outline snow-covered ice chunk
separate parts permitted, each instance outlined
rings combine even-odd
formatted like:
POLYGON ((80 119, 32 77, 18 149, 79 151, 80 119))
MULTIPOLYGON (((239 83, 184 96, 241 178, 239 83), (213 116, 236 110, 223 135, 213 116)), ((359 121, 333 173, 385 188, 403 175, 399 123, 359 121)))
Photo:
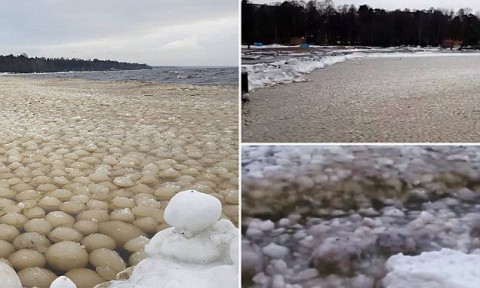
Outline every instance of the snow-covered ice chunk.
POLYGON ((217 222, 220 217, 222 208, 221 202, 216 198, 210 195, 193 190, 178 192, 170 201, 164 212, 164 218, 167 223, 181 231, 190 232, 197 232, 203 230, 217 222))
POLYGON ((275 227, 274 223, 270 220, 265 220, 267 221, 260 221, 256 222, 256 225, 260 230, 265 232, 272 231, 275 227))
POLYGON ((0 288, 21 288, 23 287, 21 283, 19 278, 15 272, 10 266, 5 263, 0 261, 0 280, 1 278, 0 284, 0 288))
POLYGON ((105 288, 142 287, 148 288, 159 287, 185 288, 189 287, 204 288, 229 288, 238 287, 238 274, 239 256, 238 229, 229 221, 224 219, 218 220, 221 214, 221 204, 215 197, 193 190, 176 193, 165 209, 165 219, 172 226, 157 233, 144 248, 149 257, 143 260, 135 267, 128 280, 124 281, 112 281, 99 287, 105 288))
POLYGON ((54 280, 51 284, 50 288, 75 288, 77 287, 72 280, 65 276, 60 276, 54 280))
POLYGON ((279 259, 283 258, 287 256, 289 252, 288 248, 272 243, 268 244, 270 245, 265 246, 262 250, 264 254, 272 258, 275 258, 279 259))
POLYGON ((384 216, 397 217, 401 218, 405 217, 405 213, 402 211, 396 208, 392 207, 388 207, 384 209, 383 214, 384 216))
POLYGON ((476 254, 467 254, 460 251, 445 248, 439 251, 429 252, 424 252, 417 256, 406 256, 402 254, 395 255, 389 258, 386 264, 387 269, 389 272, 382 282, 386 288, 402 288, 406 287, 429 288, 442 288, 446 287, 453 288, 475 288, 480 286, 480 271, 478 267, 480 264, 480 255, 476 254))

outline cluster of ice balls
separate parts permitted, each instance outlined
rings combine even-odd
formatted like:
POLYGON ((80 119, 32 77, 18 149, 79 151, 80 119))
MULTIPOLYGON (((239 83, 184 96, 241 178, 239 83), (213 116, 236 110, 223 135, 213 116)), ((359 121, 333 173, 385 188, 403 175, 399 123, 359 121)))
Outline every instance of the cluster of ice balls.
POLYGON ((80 287, 91 287, 95 284, 113 279, 116 274, 146 257, 143 248, 154 233, 168 227, 163 218, 165 204, 179 191, 190 188, 214 195, 224 206, 222 217, 236 221, 238 216, 238 155, 235 126, 236 97, 234 91, 222 90, 200 87, 185 91, 174 86, 165 88, 153 85, 143 88, 134 83, 111 83, 74 81, 58 82, 9 78, 10 85, 0 93, 5 99, 0 122, 1 134, 0 145, 0 258, 16 270, 24 286, 47 287, 58 275, 65 274, 80 287), (215 109, 210 109, 201 96, 184 95, 200 92, 220 103, 215 109), (143 97, 141 90, 149 90, 160 97, 143 97), (199 117, 212 124, 201 125, 195 117, 199 117), (232 101, 225 98, 222 93, 233 94, 232 101))
POLYGON ((423 211, 402 211, 398 214, 393 212, 396 208, 390 207, 374 215, 367 215, 352 211, 340 216, 328 219, 304 217, 294 214, 276 221, 247 218, 243 220, 245 228, 242 244, 242 277, 246 287, 289 287, 297 284, 301 287, 375 287, 375 283, 381 282, 388 272, 386 264, 389 257, 401 253, 408 255, 417 255, 425 251, 437 251, 445 247, 466 253, 477 253, 480 246, 480 219, 478 215, 480 211, 474 204, 462 204, 449 199, 433 202, 425 206, 423 211))
POLYGON ((479 188, 480 148, 469 146, 465 147, 457 146, 397 146, 381 147, 353 146, 244 146, 242 152, 242 211, 247 215, 261 215, 279 217, 286 212, 329 214, 335 210, 346 210, 391 205, 394 201, 406 205, 416 205, 448 196, 462 200, 473 201, 477 196, 474 191, 479 188), (302 207, 303 211, 297 211, 298 207, 302 207), (302 205, 307 202, 312 205, 302 205))
MULTIPOLYGON (((247 157, 242 157, 243 175, 249 174, 246 179, 242 179, 247 199, 243 199, 245 205, 249 205, 244 212, 242 224, 245 231, 242 242, 242 277, 246 287, 351 287, 355 288, 378 287, 387 273, 387 259, 396 254, 417 255, 422 252, 439 250, 446 247, 467 253, 475 253, 480 245, 480 224, 478 203, 480 151, 479 147, 399 147, 367 147, 363 146, 347 147, 247 147, 247 157), (400 179, 402 184, 398 190, 393 185, 383 185, 390 179, 400 179), (375 197, 384 200, 371 202, 375 197), (350 202, 358 205, 344 206, 350 202), (317 183, 315 179, 327 181, 317 183)), ((391 285, 395 282, 384 280, 391 285)))
MULTIPOLYGON (((193 190, 188 190, 176 194, 170 201, 165 213, 166 222, 172 226, 157 233, 145 247, 147 257, 132 271, 127 270, 115 277, 120 278, 131 273, 128 280, 100 284, 94 287, 150 287, 192 287, 238 287, 238 273, 239 255, 238 242, 238 229, 229 221, 224 219, 220 220, 222 205, 218 199, 210 195, 193 190)), ((20 280, 13 269, 5 263, 0 263, 0 274, 6 286, 14 288, 22 287, 20 280)), ((78 286, 67 276, 59 276, 51 283, 50 288, 74 288, 78 286)), ((111 268, 116 264, 112 256, 104 253, 100 253, 99 257, 104 257, 110 260, 105 269, 111 268)), ((72 253, 69 257, 78 261, 83 261, 76 255, 72 253)), ((101 261, 98 257, 95 261, 101 261)), ((86 274, 82 277, 91 276, 86 274)), ((72 263, 62 263, 68 265, 72 263)))

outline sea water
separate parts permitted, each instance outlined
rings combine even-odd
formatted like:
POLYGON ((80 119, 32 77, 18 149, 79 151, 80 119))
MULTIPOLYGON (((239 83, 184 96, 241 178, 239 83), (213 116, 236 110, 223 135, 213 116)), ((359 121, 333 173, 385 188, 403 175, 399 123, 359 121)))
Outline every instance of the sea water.
POLYGON ((156 66, 151 69, 135 70, 105 71, 78 71, 66 72, 40 73, 24 74, 28 77, 41 78, 80 78, 94 80, 100 80, 123 81, 130 80, 147 82, 168 83, 190 84, 201 85, 234 85, 238 83, 238 68, 234 67, 186 67, 164 66, 156 66))

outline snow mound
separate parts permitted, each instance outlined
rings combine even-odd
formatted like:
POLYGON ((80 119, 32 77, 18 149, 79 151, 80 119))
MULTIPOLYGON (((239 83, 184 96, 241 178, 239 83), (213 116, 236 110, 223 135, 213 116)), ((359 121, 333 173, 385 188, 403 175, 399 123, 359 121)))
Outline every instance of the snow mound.
POLYGON ((141 261, 131 272, 131 267, 117 275, 117 279, 131 273, 127 281, 112 281, 106 284, 101 284, 96 287, 103 287, 115 288, 128 287, 149 288, 158 287, 185 288, 189 287, 204 288, 233 288, 238 286, 239 245, 238 241, 239 235, 238 229, 229 221, 224 219, 218 220, 221 214, 221 204, 215 197, 193 190, 176 193, 165 209, 165 220, 172 226, 157 233, 144 248, 149 257, 141 261))
POLYGON ((480 263, 480 254, 467 254, 460 251, 449 249, 443 249, 439 251, 429 252, 424 252, 417 256, 406 256, 402 254, 395 255, 389 258, 386 264, 387 269, 389 272, 382 282, 386 288, 402 288, 406 287, 427 288, 477 288, 480 284, 480 270, 478 270, 480 263))

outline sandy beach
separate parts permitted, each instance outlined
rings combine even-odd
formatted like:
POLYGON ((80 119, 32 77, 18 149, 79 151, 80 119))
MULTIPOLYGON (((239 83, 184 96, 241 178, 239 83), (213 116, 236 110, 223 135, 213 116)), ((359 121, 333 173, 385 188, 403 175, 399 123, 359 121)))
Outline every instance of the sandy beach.
POLYGON ((452 57, 360 58, 315 71, 306 77, 310 81, 277 86, 256 90, 250 93, 250 101, 242 107, 242 138, 244 142, 477 142, 480 137, 479 123, 480 117, 480 110, 478 106, 480 83, 480 58, 473 56, 458 56, 452 57))
POLYGON ((53 79, 33 79, 26 77, 2 76, 0 80, 0 96, 2 103, 0 118, 0 226, 1 258, 9 259, 25 286, 33 278, 37 287, 48 287, 55 276, 65 274, 76 282, 78 287, 92 287, 96 284, 112 279, 119 270, 136 264, 146 256, 142 245, 133 249, 125 243, 133 239, 144 246, 152 235, 168 226, 164 221, 163 212, 171 197, 181 190, 194 189, 215 196, 221 201, 223 208, 222 217, 238 223, 238 94, 235 86, 199 86, 150 83, 131 81, 104 81, 53 79), (119 269, 106 270, 96 261, 66 263, 69 252, 51 248, 55 243, 75 242, 74 248, 85 254, 104 247, 117 260, 119 269), (28 255, 23 262, 16 253, 21 250, 28 255))

